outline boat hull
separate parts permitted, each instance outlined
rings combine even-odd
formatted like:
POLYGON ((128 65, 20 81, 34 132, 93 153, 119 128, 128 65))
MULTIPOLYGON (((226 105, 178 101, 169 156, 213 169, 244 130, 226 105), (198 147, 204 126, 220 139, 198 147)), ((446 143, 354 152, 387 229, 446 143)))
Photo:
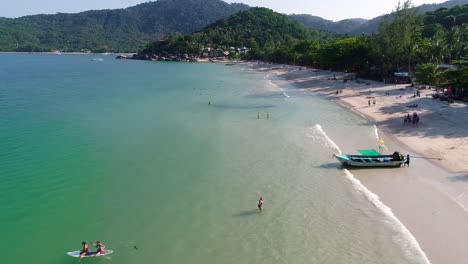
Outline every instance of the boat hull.
POLYGON ((350 155, 334 155, 344 166, 355 167, 364 167, 368 168, 385 167, 401 167, 405 163, 405 159, 395 159, 395 157, 391 155, 370 156, 350 155))

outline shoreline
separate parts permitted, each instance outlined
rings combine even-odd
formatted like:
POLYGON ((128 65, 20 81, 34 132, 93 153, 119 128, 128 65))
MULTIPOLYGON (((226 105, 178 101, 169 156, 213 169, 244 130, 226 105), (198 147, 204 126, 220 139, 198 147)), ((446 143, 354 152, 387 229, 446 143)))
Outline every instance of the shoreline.
POLYGON ((313 69, 299 70, 297 65, 290 68, 273 67, 270 72, 299 88, 318 95, 325 99, 330 100, 372 122, 382 131, 404 148, 420 155, 426 155, 429 160, 449 173, 458 174, 468 173, 468 163, 459 160, 453 161, 454 154, 459 149, 468 156, 468 134, 462 136, 460 130, 468 129, 468 125, 461 122, 450 122, 450 126, 442 126, 434 120, 430 120, 435 115, 445 118, 451 118, 457 121, 464 121, 459 114, 468 113, 468 109, 463 112, 462 108, 468 108, 468 103, 458 102, 449 104, 428 97, 436 91, 430 90, 422 90, 420 97, 407 96, 413 93, 416 89, 405 87, 408 85, 383 84, 375 81, 361 80, 363 82, 356 85, 353 80, 344 85, 340 83, 347 74, 313 69), (425 148, 421 148, 418 140, 430 140, 434 139, 446 141, 435 146, 431 146, 434 159, 430 159, 425 148), (414 126, 403 126, 403 116, 416 111, 421 118, 421 124, 414 126), (439 145, 446 145, 452 140, 446 136, 460 136, 460 141, 465 141, 457 147, 445 149, 439 145), (439 135, 423 135, 425 129, 435 129, 440 129, 439 135), (399 100, 404 100, 403 105, 419 105, 418 109, 399 106, 399 100), (320 75, 314 80, 307 80, 305 76, 313 74, 320 75), (368 106, 367 104, 372 98, 376 98, 377 104, 368 106), (335 95, 336 90, 342 90, 343 94, 335 95), (411 143, 408 138, 412 139, 416 143, 411 143), (393 93, 384 96, 384 93, 393 93), (464 127, 456 126, 464 124, 464 127), (313 86, 319 84, 318 88, 313 86))
POLYGON ((80 52, 0 52, 0 55, 5 54, 23 54, 27 55, 36 54, 41 54, 60 55, 132 55, 135 53, 106 53, 80 52))
MULTIPOLYGON (((353 80, 345 82, 342 80, 349 74, 293 66, 258 63, 249 66, 259 71, 270 73, 285 80, 296 88, 334 102, 341 107, 373 123, 377 130, 376 137, 383 138, 388 151, 396 150, 413 155, 442 158, 441 160, 411 158, 411 167, 392 170, 377 169, 367 170, 353 170, 354 177, 379 198, 395 215, 416 239, 419 245, 432 264, 453 263, 466 263, 468 253, 462 245, 468 243, 468 198, 465 192, 468 188, 468 165, 459 159, 453 159, 453 153, 463 156, 468 150, 468 137, 458 130, 468 129, 468 122, 453 123, 452 119, 460 121, 460 112, 468 106, 464 103, 457 103, 446 106, 443 102, 427 97, 433 90, 422 90, 420 97, 412 96, 414 90, 405 88, 406 85, 383 84, 374 81, 362 80, 358 83, 353 80), (403 115, 416 110, 423 120, 420 125, 415 127, 403 126, 403 115), (448 126, 446 120, 431 120, 441 115, 451 121, 448 126), (457 147, 443 148, 452 141, 456 141, 457 147), (419 108, 407 108, 406 105, 419 104, 419 108), (376 104, 367 105, 370 99, 376 98, 376 104), (458 134, 457 138, 447 138, 446 135, 458 134), (342 90, 342 93, 336 94, 336 90, 342 90)), ((468 118, 465 114, 464 119, 468 118)))

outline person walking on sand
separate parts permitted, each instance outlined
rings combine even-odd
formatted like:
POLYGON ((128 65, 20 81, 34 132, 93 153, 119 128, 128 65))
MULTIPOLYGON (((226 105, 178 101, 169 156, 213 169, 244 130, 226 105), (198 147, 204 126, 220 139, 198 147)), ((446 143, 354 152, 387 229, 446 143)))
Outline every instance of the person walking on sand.
POLYGON ((377 104, 376 103, 376 100, 374 96, 373 101, 373 105, 377 104))
POLYGON ((404 164, 408 166, 409 168, 410 162, 410 156, 408 153, 404 164))
POLYGON ((372 105, 371 104, 370 98, 368 101, 368 106, 372 105))
POLYGON ((258 208, 261 212, 263 209, 264 202, 263 198, 264 197, 260 197, 259 201, 258 202, 258 208))

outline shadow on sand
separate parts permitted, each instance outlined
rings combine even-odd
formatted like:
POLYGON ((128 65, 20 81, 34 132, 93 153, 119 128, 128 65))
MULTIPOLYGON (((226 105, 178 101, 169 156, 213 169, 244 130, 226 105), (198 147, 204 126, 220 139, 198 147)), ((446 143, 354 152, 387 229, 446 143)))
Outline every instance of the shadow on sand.
POLYGON ((324 169, 329 169, 338 170, 342 168, 342 166, 340 162, 338 161, 334 162, 332 162, 320 164, 320 165, 316 167, 324 169))
POLYGON ((464 182, 468 181, 468 175, 456 175, 458 176, 453 176, 449 177, 450 181, 455 182, 464 182))

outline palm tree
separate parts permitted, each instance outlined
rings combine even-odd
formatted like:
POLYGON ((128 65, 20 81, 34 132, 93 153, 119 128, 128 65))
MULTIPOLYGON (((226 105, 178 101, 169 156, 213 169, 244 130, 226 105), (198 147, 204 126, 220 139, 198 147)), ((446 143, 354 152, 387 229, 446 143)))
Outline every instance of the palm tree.
POLYGON ((431 61, 439 64, 442 63, 446 62, 446 58, 450 57, 449 52, 449 48, 447 44, 447 32, 443 27, 439 25, 435 35, 430 39, 430 48, 429 48, 431 56, 431 61))
POLYGON ((433 63, 427 63, 425 64, 417 65, 415 75, 419 83, 426 84, 430 86, 436 85, 439 83, 440 77, 440 71, 438 65, 437 65, 433 63))

